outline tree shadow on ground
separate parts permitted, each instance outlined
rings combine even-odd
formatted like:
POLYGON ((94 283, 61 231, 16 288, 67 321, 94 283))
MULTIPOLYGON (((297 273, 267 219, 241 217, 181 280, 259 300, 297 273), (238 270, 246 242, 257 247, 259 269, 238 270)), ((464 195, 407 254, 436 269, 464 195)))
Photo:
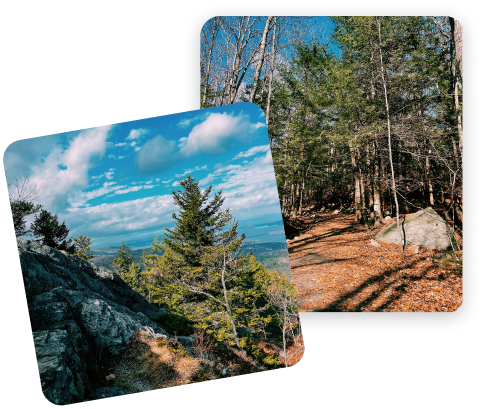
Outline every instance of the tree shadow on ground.
POLYGON ((335 301, 323 308, 318 308, 311 311, 316 312, 359 312, 367 307, 387 290, 393 288, 392 292, 382 304, 372 310, 376 312, 383 311, 404 295, 408 287, 411 282, 425 279, 433 281, 443 281, 447 279, 446 274, 441 274, 436 277, 428 277, 427 274, 433 267, 429 266, 417 275, 413 274, 403 276, 399 274, 404 270, 413 268, 419 262, 425 260, 425 257, 392 269, 387 270, 380 274, 368 279, 352 290, 342 295, 335 301), (377 284, 379 288, 375 290, 363 300, 354 306, 350 307, 346 305, 352 298, 358 296, 371 287, 377 284))

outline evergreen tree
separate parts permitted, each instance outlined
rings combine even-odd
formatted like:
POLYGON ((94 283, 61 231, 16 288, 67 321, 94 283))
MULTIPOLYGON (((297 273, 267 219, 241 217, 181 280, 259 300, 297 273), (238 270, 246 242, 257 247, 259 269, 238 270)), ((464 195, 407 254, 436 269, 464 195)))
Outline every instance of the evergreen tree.
POLYGON ((172 229, 166 229, 166 236, 163 240, 164 245, 180 256, 186 264, 192 267, 199 266, 204 246, 210 246, 215 244, 217 240, 216 231, 221 228, 219 212, 224 201, 220 191, 206 204, 212 192, 212 186, 202 192, 197 182, 189 175, 186 179, 179 182, 184 191, 179 191, 173 190, 174 204, 180 207, 179 214, 171 214, 176 221, 176 226, 172 229))
POLYGON ((39 214, 35 217, 30 229, 35 239, 39 242, 43 244, 59 250, 64 250, 70 253, 75 253, 75 246, 71 243, 71 239, 67 240, 66 239, 69 233, 69 231, 64 221, 60 225, 57 215, 53 215, 46 210, 42 209, 39 214))
POLYGON ((181 184, 183 191, 173 192, 175 203, 181 207, 180 213, 174 216, 177 225, 169 231, 163 241, 166 246, 164 255, 156 258, 155 264, 145 273, 154 276, 159 284, 155 294, 157 301, 182 314, 197 324, 198 327, 220 340, 233 340, 239 348, 241 332, 255 333, 271 319, 264 316, 267 306, 264 296, 267 271, 251 254, 243 255, 240 251, 246 236, 238 233, 238 224, 232 217, 230 209, 221 210, 224 199, 221 190, 209 201, 212 186, 202 193, 198 183, 189 175, 181 184))
POLYGON ((73 238, 76 254, 77 256, 83 260, 89 260, 95 257, 95 255, 91 253, 88 253, 92 250, 91 249, 90 245, 92 244, 92 240, 89 236, 85 236, 80 234, 77 238, 73 238))
POLYGON ((142 272, 140 265, 134 262, 129 265, 128 271, 124 273, 121 277, 132 289, 138 292, 143 295, 144 295, 143 287, 142 272))
POLYGON ((24 235, 29 234, 30 230, 26 228, 26 216, 35 214, 42 209, 42 205, 36 205, 32 202, 27 201, 23 200, 11 200, 10 203, 12 214, 16 237, 19 237, 24 235))
POLYGON ((134 254, 128 246, 123 242, 122 242, 117 252, 118 256, 117 258, 114 258, 113 263, 111 267, 116 273, 122 277, 125 274, 129 273, 130 268, 131 264, 136 260, 134 254))

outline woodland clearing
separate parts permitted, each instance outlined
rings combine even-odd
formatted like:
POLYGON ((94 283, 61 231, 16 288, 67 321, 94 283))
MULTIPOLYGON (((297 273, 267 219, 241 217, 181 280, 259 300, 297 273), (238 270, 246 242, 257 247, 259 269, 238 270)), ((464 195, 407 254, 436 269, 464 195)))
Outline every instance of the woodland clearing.
POLYGON ((355 222, 355 216, 351 215, 316 212, 298 219, 303 229, 301 235, 288 241, 288 246, 294 283, 300 312, 315 311, 368 311, 408 312, 455 311, 462 303, 462 279, 461 252, 453 253, 422 248, 415 255, 409 245, 402 256, 399 245, 379 242, 380 247, 371 246, 371 241, 379 230, 369 230, 364 226, 355 222))

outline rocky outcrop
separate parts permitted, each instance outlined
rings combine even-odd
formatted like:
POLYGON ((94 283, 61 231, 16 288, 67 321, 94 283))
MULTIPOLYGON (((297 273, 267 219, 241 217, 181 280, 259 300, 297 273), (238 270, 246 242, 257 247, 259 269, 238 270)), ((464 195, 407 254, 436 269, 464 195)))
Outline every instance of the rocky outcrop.
MULTIPOLYGON (((417 246, 424 246, 430 249, 447 249, 452 247, 453 234, 443 219, 431 208, 427 208, 418 212, 410 217, 405 219, 404 223, 400 223, 401 231, 401 235, 405 243, 417 246)), ((393 223, 375 236, 375 239, 381 241, 389 243, 401 244, 396 223, 393 223)))
MULTIPOLYGON (((48 400, 57 404, 68 404, 101 397, 118 395, 126 392, 120 392, 121 388, 98 388, 95 371, 102 360, 119 354, 137 330, 153 337, 172 337, 150 319, 158 317, 165 312, 148 302, 111 271, 82 260, 77 257, 31 241, 18 239, 18 248, 28 304, 43 392, 48 400)), ((191 339, 182 339, 178 341, 189 343, 191 339)))

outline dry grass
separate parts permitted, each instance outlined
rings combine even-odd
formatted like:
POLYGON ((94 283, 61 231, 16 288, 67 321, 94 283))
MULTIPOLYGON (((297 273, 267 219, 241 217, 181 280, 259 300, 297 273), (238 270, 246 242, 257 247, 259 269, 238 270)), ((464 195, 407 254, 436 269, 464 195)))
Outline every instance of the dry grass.
MULTIPOLYGON (((226 345, 216 344, 211 346, 204 338, 200 343, 195 343, 193 348, 186 349, 174 339, 164 337, 154 338, 143 332, 137 331, 128 342, 125 348, 118 357, 105 358, 99 364, 100 374, 98 387, 107 386, 120 386, 131 392, 142 392, 179 386, 266 371, 271 370, 247 355, 246 351, 237 349, 233 342, 226 345), (114 375, 115 379, 106 380, 107 375, 114 375)), ((303 356, 304 350, 303 337, 297 345, 289 346, 287 350, 290 358, 288 366, 295 365, 303 356)), ((262 347, 268 355, 276 353, 280 348, 274 344, 256 338, 255 345, 262 347)), ((280 363, 284 365, 284 357, 280 354, 280 363)))

